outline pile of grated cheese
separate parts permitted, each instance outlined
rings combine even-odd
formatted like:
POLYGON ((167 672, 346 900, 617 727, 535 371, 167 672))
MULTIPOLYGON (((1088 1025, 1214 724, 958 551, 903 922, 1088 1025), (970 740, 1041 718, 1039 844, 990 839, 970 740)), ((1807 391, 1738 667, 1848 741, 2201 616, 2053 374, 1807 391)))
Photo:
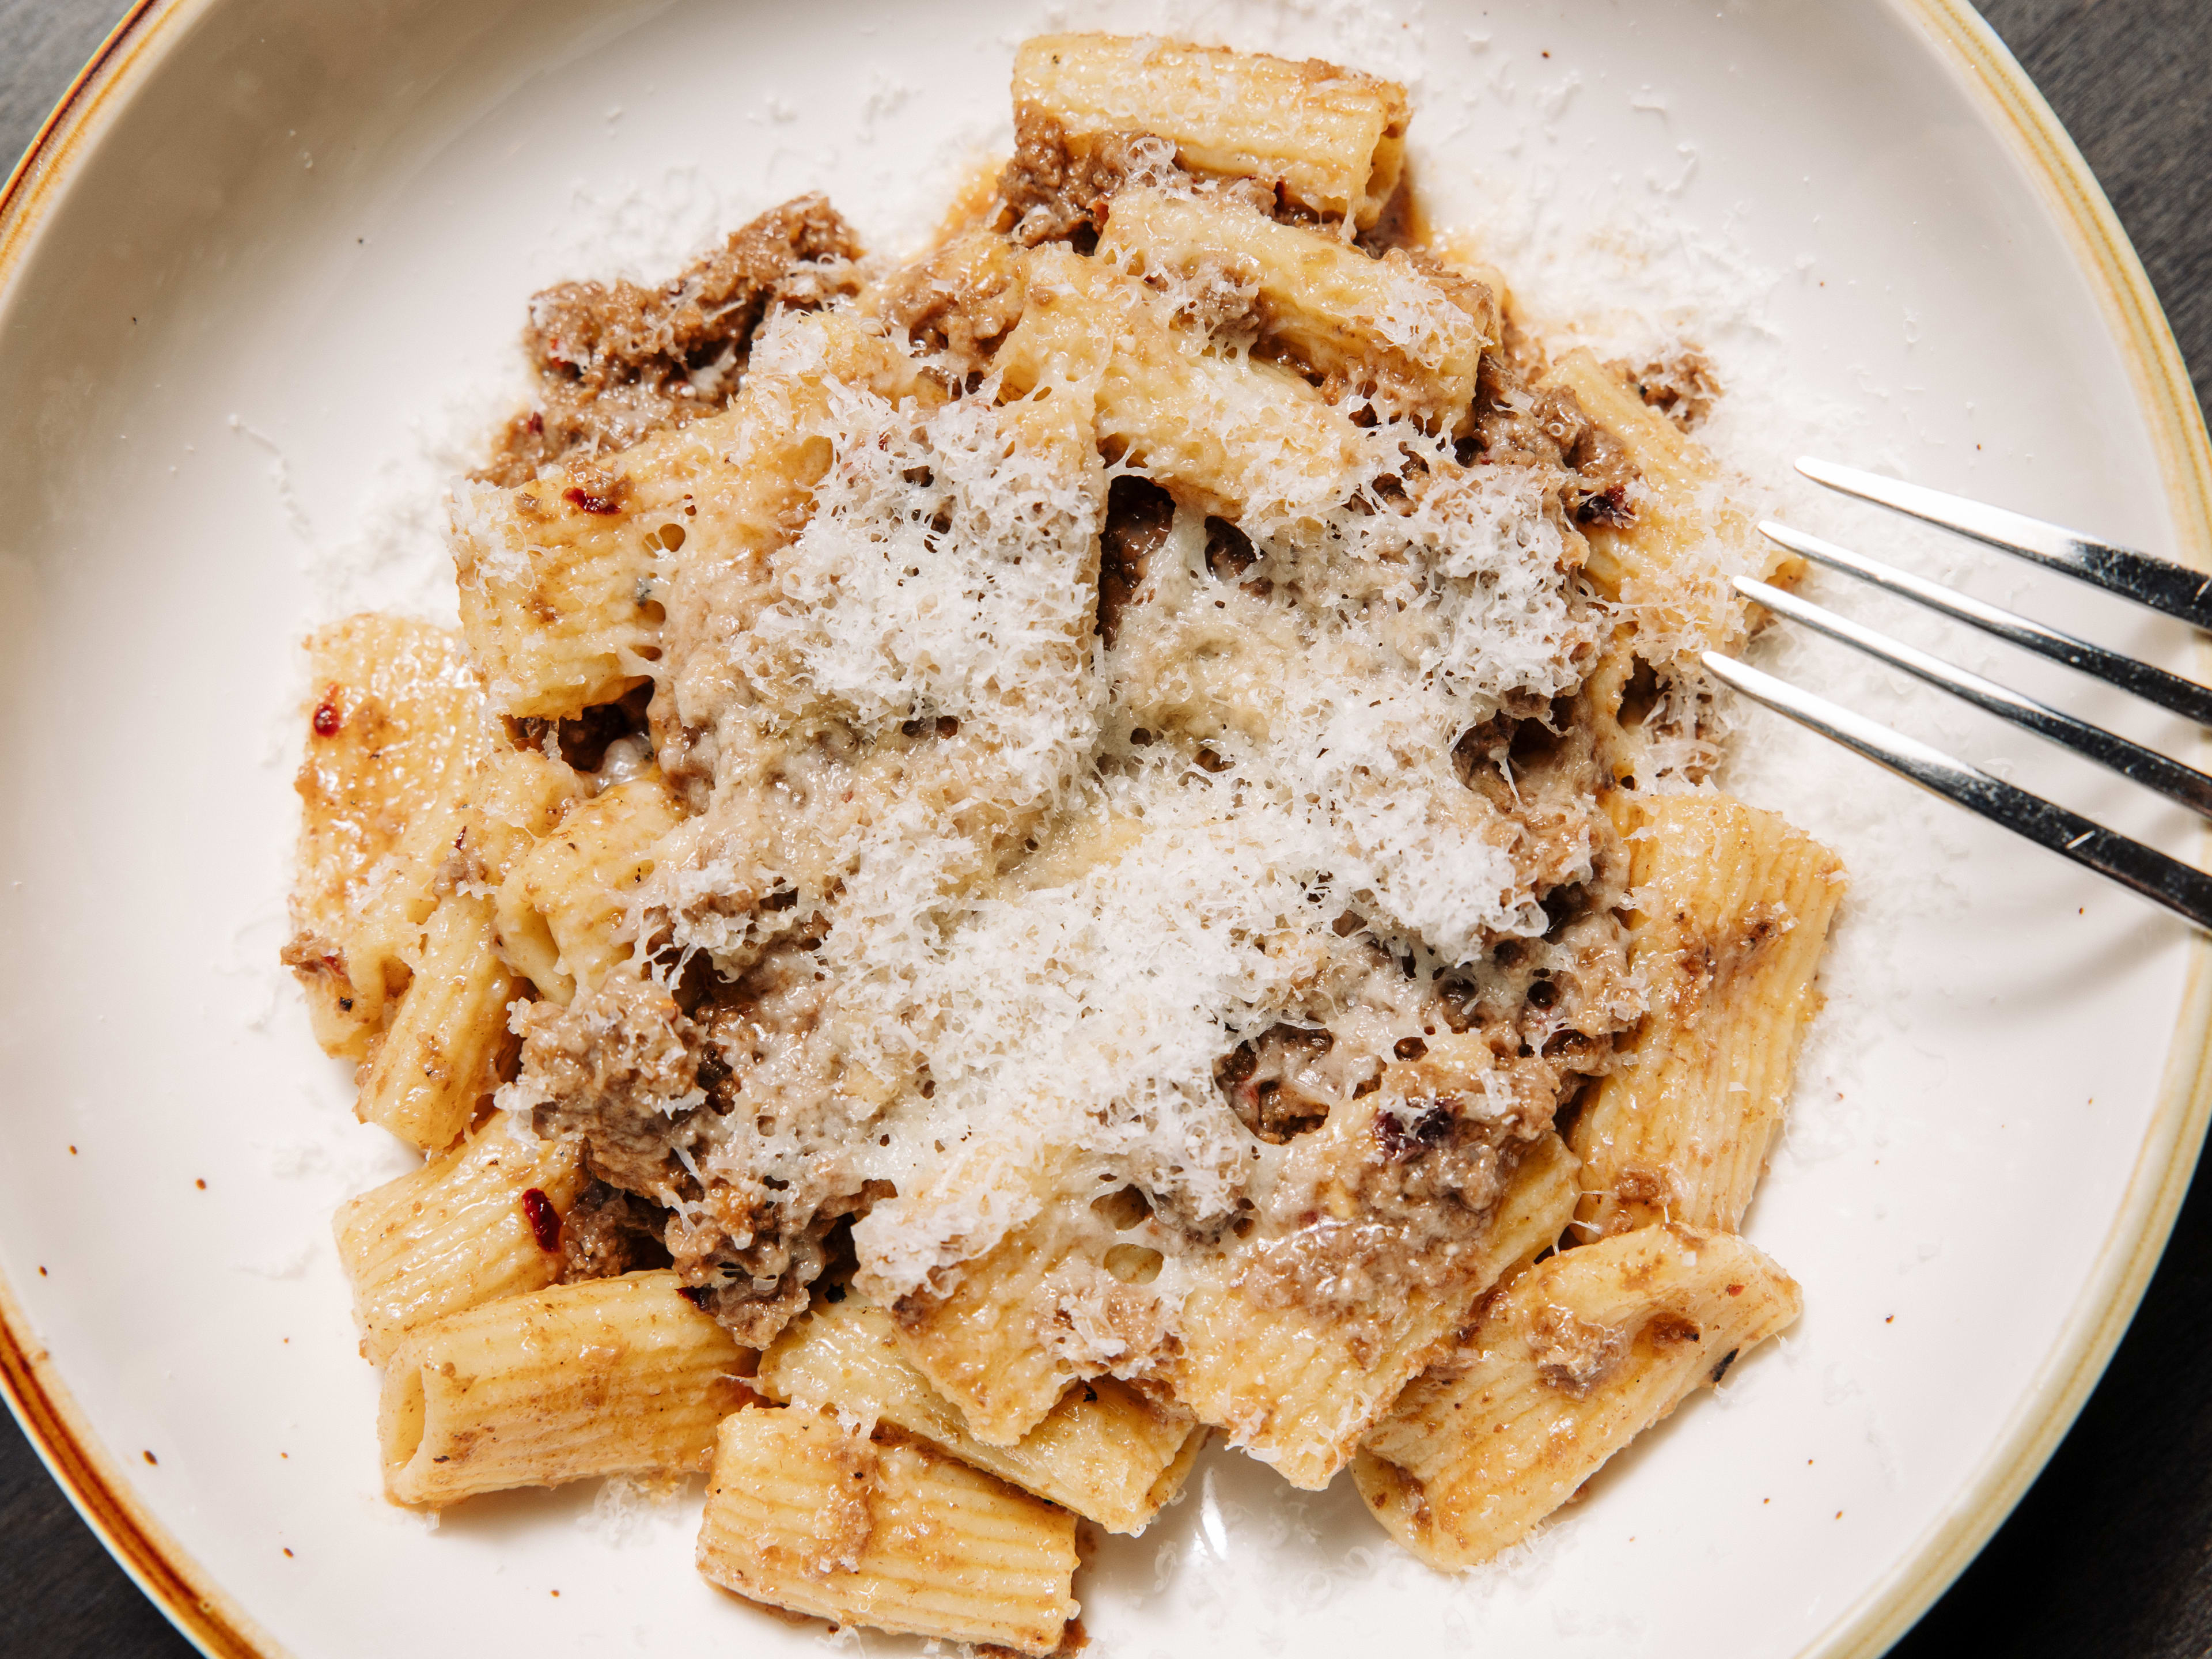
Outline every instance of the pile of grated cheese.
MULTIPOLYGON (((1127 1180, 1201 1225, 1268 1203, 1280 1148, 1254 1149, 1216 1087, 1215 1062, 1278 1024, 1328 1030, 1364 1053, 1420 1030, 1433 980, 1499 938, 1543 933, 1542 890, 1589 876, 1588 840, 1539 858, 1454 771, 1454 741, 1510 703, 1523 712, 1573 689, 1593 628, 1553 503, 1512 469, 1468 469, 1410 421, 1363 428, 1349 464, 1326 477, 1288 454, 1272 489, 1299 512, 1247 516, 1253 562, 1231 579, 1209 567, 1205 515, 1178 508, 1109 648, 1096 631, 1097 544, 1109 479, 1143 469, 1024 448, 1012 427, 1023 405, 991 379, 957 397, 899 396, 839 384, 799 432, 832 456, 804 528, 775 556, 768 599, 732 649, 728 691, 706 717, 719 739, 714 798, 637 901, 641 933, 659 926, 733 975, 778 947, 785 917, 815 918, 805 1122, 703 1129, 695 1168, 730 1180, 837 1163, 845 1181, 892 1184, 853 1234, 872 1294, 896 1298, 979 1254, 1059 1195, 1127 1180), (713 902, 768 879, 748 864, 771 842, 798 901, 771 918, 713 902), (1372 950, 1343 937, 1347 914, 1385 942, 1404 983, 1378 987, 1372 950), (1411 500, 1393 490, 1413 456, 1431 470, 1411 500)), ((780 317, 755 348, 754 378, 803 374, 826 356, 822 315, 780 317)))

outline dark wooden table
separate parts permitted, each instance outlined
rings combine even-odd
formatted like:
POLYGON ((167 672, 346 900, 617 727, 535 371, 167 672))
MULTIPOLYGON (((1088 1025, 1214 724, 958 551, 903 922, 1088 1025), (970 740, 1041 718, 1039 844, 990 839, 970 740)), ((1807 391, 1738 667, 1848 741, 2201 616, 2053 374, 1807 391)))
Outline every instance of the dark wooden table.
MULTIPOLYGON (((2020 1659, 2096 1655, 2149 1659, 2198 1659, 2212 1651, 2212 1177, 2197 1182, 2133 1328, 2075 1428, 2030 1493, 1979 1559, 1897 1649, 1900 1659, 1989 1653, 2020 1659)), ((2212 0, 1982 0, 1982 9, 2056 108, 2101 179, 2166 305, 2203 403, 2212 403, 2212 0)), ((43 1659, 186 1659, 193 1651, 105 1555, 9 1422, 0 1427, 0 1656, 43 1659)), ((15 156, 125 6, 117 0, 0 0, 0 156, 15 156)))

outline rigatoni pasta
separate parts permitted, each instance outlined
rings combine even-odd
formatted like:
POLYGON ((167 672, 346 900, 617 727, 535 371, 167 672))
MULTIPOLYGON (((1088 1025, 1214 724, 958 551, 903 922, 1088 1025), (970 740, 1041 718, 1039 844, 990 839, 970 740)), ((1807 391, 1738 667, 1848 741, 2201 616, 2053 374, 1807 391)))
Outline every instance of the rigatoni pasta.
POLYGON ((1728 583, 1733 574, 1787 579, 1800 567, 1793 556, 1754 534, 1749 518, 1718 489, 1718 465, 1711 455, 1631 388, 1623 375, 1583 347, 1563 356, 1551 368, 1551 380, 1573 394, 1580 407, 1626 451, 1635 480, 1634 499, 1588 514, 1589 574, 1600 589, 1632 609, 1655 653, 1733 649, 1748 631, 1746 605, 1728 583))
POLYGON ((1450 1337, 1483 1292, 1521 1263, 1554 1244, 1572 1214, 1575 1162, 1555 1135, 1546 1134, 1522 1157, 1480 1247, 1435 1290, 1415 1291, 1405 1312, 1381 1327, 1302 1317, 1297 1311, 1256 1305, 1236 1278, 1197 1290, 1185 1319, 1191 1334, 1170 1373, 1176 1398, 1297 1487, 1322 1490, 1352 1455, 1360 1437, 1420 1370, 1435 1345, 1450 1337))
POLYGON ((1386 413, 1413 416, 1427 426, 1470 421, 1482 350, 1497 341, 1498 309, 1495 294, 1434 264, 1424 266, 1397 248, 1376 259, 1325 231, 1279 222, 1247 204, 1231 200, 1206 202, 1150 188, 1118 195, 1097 251, 1103 259, 1200 285, 1194 298, 1202 301, 1206 284, 1250 289, 1260 339, 1287 352, 1297 363, 1340 386, 1370 394, 1386 413))
POLYGON ((496 938, 507 959, 548 997, 566 1002, 580 985, 592 986, 633 955, 635 943, 623 936, 628 899, 653 871, 653 848, 677 823, 680 814, 657 771, 621 783, 570 811, 515 864, 499 890, 495 915, 496 938))
POLYGON ((1798 1285, 1757 1251, 1731 1236, 1660 1224, 1555 1255, 1527 1270, 1492 1302, 1462 1347, 1412 1387, 1368 1437, 1353 1469, 1362 1497, 1391 1534, 1431 1564, 1452 1570, 1480 1564, 1522 1540, 1637 1434, 1673 1412, 1691 1392, 1718 1379, 1747 1350, 1793 1322, 1802 1306, 1798 1285))
POLYGON ((1195 173, 1255 177, 1275 183, 1291 204, 1316 214, 1364 228, 1373 224, 1399 185, 1408 106, 1402 87, 1310 60, 1301 63, 1161 40, 1094 35, 1044 35, 1024 43, 1014 57, 1013 99, 1018 122, 1027 111, 1049 120, 1069 138, 1128 134, 1155 135, 1174 145, 1176 161, 1195 173))
POLYGON ((522 1139, 503 1122, 493 1122, 441 1158, 341 1206, 333 1226, 340 1259, 351 1285, 364 1357, 380 1364, 409 1329, 453 1312, 552 1285, 562 1273, 562 1221, 586 1182, 574 1146, 522 1139))
POLYGON ((492 1093, 515 1046, 507 1025, 507 1008, 519 988, 497 951, 493 907, 489 900, 456 893, 441 901, 427 922, 414 973, 386 1032, 375 1040, 362 1077, 356 1115, 428 1152, 443 1150, 468 1126, 478 1105, 492 1093))
POLYGON ((896 1305, 894 1340, 907 1363, 955 1407, 965 1429, 979 1443, 1004 1449, 1015 1447, 1043 1424, 1075 1382, 1081 1368, 1072 1357, 1038 1338, 1036 1308, 1054 1299, 1049 1285, 1074 1267, 1074 1241, 1048 1219, 1037 1227, 1019 1229, 971 1266, 945 1293, 908 1297, 896 1305))
POLYGON ((696 1558, 708 1578, 738 1594, 831 1620, 1045 1656, 1055 1651, 1077 1607, 1070 1586, 1077 1559, 1074 1516, 917 1442, 872 1437, 823 1413, 797 1407, 738 1411, 722 1422, 696 1558))
POLYGON ((890 1316, 849 1293, 836 1303, 823 1303, 788 1328, 761 1357, 757 1382, 761 1390, 776 1399, 826 1407, 887 1422, 932 1443, 970 1465, 1067 1508, 1115 1533, 1139 1532, 1178 1489, 1206 1433, 1186 1413, 1154 1404, 1110 1377, 1072 1383, 1041 1421, 1012 1446, 993 1446, 975 1438, 961 1411, 939 1394, 900 1352, 890 1316))
POLYGON ((615 700, 648 670, 661 619, 652 582, 665 528, 681 529, 684 522, 680 458, 694 446, 681 438, 652 446, 672 454, 633 455, 617 483, 586 468, 539 479, 504 492, 479 489, 465 503, 457 520, 456 560, 463 626, 501 715, 562 718, 615 700))
POLYGON ((1350 421, 1297 375, 1273 365, 1252 362, 1241 367, 1189 349, 1169 326, 1151 292, 1101 262, 1046 247, 1027 256, 1025 312, 997 359, 1010 390, 1024 394, 1055 383, 1088 390, 1100 442, 1180 489, 1197 504, 1222 515, 1296 520, 1316 512, 1356 453, 1357 438, 1350 421))
POLYGON ((451 631, 409 620, 364 613, 319 630, 307 641, 310 684, 306 756, 295 785, 303 803, 293 910, 294 936, 283 957, 305 988, 318 1038, 327 1053, 359 1060, 386 1019, 388 1000, 405 988, 417 941, 416 932, 434 902, 430 890, 477 755, 483 743, 482 682, 451 631))
POLYGON ((438 1507, 482 1492, 623 1473, 703 1470, 711 1458, 716 1425, 752 1396, 744 1381, 752 1361, 719 1325, 684 1297, 680 1277, 662 1270, 559 1286, 483 1304, 410 1329, 386 1360, 379 1422, 387 1495, 397 1503, 438 1507))
POLYGON ((1671 797, 1620 806, 1630 849, 1631 961, 1647 980, 1649 1011, 1620 1068, 1602 1081, 1575 1122, 1571 1141, 1583 1163, 1577 1226, 1587 1237, 1669 1219, 1708 1231, 1735 1231, 1750 1201, 1788 1097, 1801 1036, 1819 1006, 1813 980, 1845 882, 1835 855, 1777 817, 1715 793, 1671 797))
POLYGON ((1347 1465, 1383 1527, 1432 1565, 1455 1571, 1511 1545, 1645 1426, 1796 1314, 1797 1287, 1735 1236, 1782 1111, 1842 872, 1816 842, 1706 787, 1718 735, 1697 651, 1746 632, 1729 578, 1767 568, 1721 464, 1691 434, 1717 387, 1694 354, 1626 367, 1552 349, 1477 250, 1430 241, 1404 178, 1405 89, 1353 70, 1172 41, 1062 33, 1025 44, 1013 61, 1016 154, 907 266, 877 262, 818 196, 767 213, 665 285, 563 283, 532 303, 538 396, 453 508, 462 633, 360 617, 318 636, 294 963, 327 1048, 359 1064, 359 1112, 430 1157, 343 1211, 337 1232, 380 1395, 386 1494, 410 1505, 617 1473, 711 1471, 696 1560, 713 1583, 800 1614, 1040 1655, 1076 1644, 1077 1521, 1137 1534, 1176 1500, 1212 1440, 1317 1491, 1347 1465))
POLYGON ((482 757, 470 787, 468 807, 458 850, 466 854, 473 885, 496 888, 538 841, 546 836, 584 797, 585 780, 563 761, 534 750, 499 746, 482 757))

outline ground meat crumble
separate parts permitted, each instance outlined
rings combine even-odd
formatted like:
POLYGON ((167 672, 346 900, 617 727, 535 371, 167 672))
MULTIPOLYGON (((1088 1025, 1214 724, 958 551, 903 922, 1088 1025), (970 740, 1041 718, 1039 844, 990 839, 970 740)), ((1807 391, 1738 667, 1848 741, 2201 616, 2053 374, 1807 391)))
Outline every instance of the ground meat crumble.
POLYGON ((649 434, 724 408, 741 380, 753 335, 774 307, 814 308, 858 289, 852 264, 861 250, 850 228, 821 195, 802 196, 757 217, 665 283, 648 288, 625 280, 562 283, 534 296, 524 342, 538 385, 535 405, 510 422, 490 462, 475 476, 503 487, 526 483, 548 465, 617 452, 649 434))

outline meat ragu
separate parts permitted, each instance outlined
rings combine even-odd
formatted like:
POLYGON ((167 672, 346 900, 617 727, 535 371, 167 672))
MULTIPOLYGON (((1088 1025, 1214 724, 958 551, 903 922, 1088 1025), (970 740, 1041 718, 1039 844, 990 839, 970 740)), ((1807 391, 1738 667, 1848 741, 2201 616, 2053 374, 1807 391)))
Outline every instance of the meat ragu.
MULTIPOLYGON (((1507 1352, 1559 1423, 1662 1366, 1689 1380, 1635 1397, 1662 1411, 1796 1304, 1778 1268, 1724 1320, 1705 1310, 1693 1243, 1741 1213, 1680 1154, 1626 1144, 1624 1091, 1690 1073, 1643 1042, 1662 1015, 1713 1066, 1765 1051, 1714 1024, 1756 1003, 1802 1023, 1833 867, 1792 841, 1787 893, 1751 867, 1708 920, 1705 887, 1648 915, 1681 833, 1664 804, 1705 783, 1717 739, 1697 653, 1744 637, 1733 574, 1779 576, 1689 437, 1720 389, 1702 356, 1676 348, 1636 368, 1547 348, 1497 270, 1429 234, 1404 169, 1405 90, 1333 65, 1095 35, 1032 41, 1016 58, 1015 147, 995 189, 903 266, 875 258, 820 195, 786 203, 658 286, 580 279, 538 295, 522 334, 538 386, 453 507, 462 637, 371 618, 319 647, 295 964, 329 1047, 362 1061, 362 1110, 495 1188, 528 1317, 613 1319, 628 1286, 651 1291, 658 1342, 773 1401, 726 1415, 702 1565, 751 1598, 1041 1654, 1063 1638, 1073 1509, 1137 1527, 1171 1494, 1208 1430, 1318 1488, 1422 1400, 1507 1352), (970 1480, 955 1457, 992 1472, 1061 1587, 1008 1614, 885 1613, 859 1591, 922 1485, 970 1480), (1481 1335, 1543 1262, 1631 1247, 1677 1274, 1662 1309, 1589 1255, 1538 1322, 1481 1335), (834 1561, 745 1507, 778 1460, 836 1476, 834 1561), (1098 1435, 1132 1458, 1113 1494, 1054 1472, 1036 1437, 1098 1435), (1658 931, 1722 963, 1695 984, 1637 953, 1658 931), (1601 1154, 1622 1171, 1587 1245, 1571 1224, 1601 1154), (403 637, 434 699, 390 667, 403 637)), ((1463 1565, 1436 1518, 1451 1510, 1418 1436, 1360 1476, 1378 1516, 1430 1560, 1463 1565)), ((396 1496, 439 1503, 505 1480, 417 1399, 422 1445, 393 1467, 396 1496)), ((1756 1164, 1788 1081, 1787 1054, 1721 1091, 1756 1164)), ((429 1365, 434 1320, 398 1343, 394 1386, 442 1399, 429 1365)), ((1693 875, 1787 841, 1711 823, 1693 875)))
POLYGON ((525 483, 546 465, 625 450, 647 434, 723 410, 740 380, 754 335, 770 312, 781 307, 814 308, 858 291, 852 264, 861 250, 851 229, 820 195, 806 195, 761 215, 666 283, 649 289, 625 280, 564 282, 534 296, 524 342, 538 385, 533 406, 510 420, 492 459, 475 476, 503 486, 525 483))

